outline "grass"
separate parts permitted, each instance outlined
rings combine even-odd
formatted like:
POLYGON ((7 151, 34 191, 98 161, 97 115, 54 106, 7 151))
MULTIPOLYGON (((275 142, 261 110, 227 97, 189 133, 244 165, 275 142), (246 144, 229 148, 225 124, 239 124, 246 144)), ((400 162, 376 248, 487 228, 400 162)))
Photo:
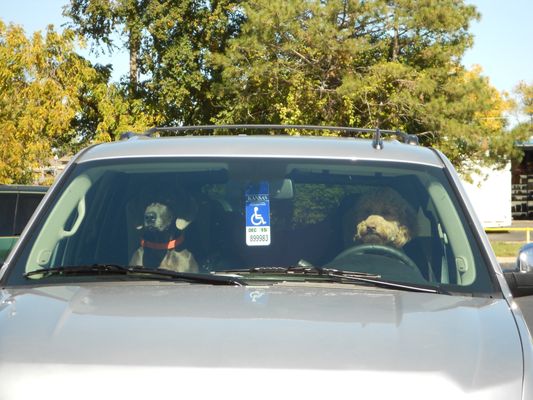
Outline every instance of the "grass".
POLYGON ((516 257, 519 249, 525 242, 509 242, 495 241, 491 241, 491 245, 497 257, 516 257))

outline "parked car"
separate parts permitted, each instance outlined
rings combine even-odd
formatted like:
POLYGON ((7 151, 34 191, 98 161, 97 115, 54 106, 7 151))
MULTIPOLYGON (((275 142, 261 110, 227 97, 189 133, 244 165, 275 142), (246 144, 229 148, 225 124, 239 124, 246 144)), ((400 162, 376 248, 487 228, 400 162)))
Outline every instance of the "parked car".
POLYGON ((370 131, 352 128, 333 128, 346 137, 310 136, 325 127, 221 126, 153 129, 171 137, 153 138, 137 135, 128 140, 93 146, 79 153, 55 184, 0 271, 0 399, 189 398, 281 398, 522 399, 533 398, 532 336, 514 297, 533 294, 527 256, 521 271, 503 274, 452 165, 439 150, 417 146, 415 136, 376 130, 368 140, 354 137, 370 131), (269 134, 289 129, 300 136, 269 134), (209 135, 214 131, 231 135, 209 135))
POLYGON ((17 240, 25 226, 47 191, 47 187, 43 186, 27 185, 0 185, 0 261, 3 261, 17 240))

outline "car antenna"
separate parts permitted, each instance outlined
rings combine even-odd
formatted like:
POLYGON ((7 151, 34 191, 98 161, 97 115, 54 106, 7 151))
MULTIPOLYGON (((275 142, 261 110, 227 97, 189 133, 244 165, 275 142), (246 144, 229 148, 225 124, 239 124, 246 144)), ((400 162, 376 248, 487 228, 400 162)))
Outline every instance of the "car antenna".
POLYGON ((376 130, 374 131, 372 143, 372 147, 377 150, 382 150, 383 148, 383 141, 381 135, 381 133, 379 127, 376 127, 376 130))
POLYGON ((380 102, 379 107, 378 114, 376 120, 376 128, 373 135, 372 146, 374 149, 378 150, 382 150, 383 148, 383 142, 379 126, 380 126, 380 115, 383 104, 384 103, 380 102))

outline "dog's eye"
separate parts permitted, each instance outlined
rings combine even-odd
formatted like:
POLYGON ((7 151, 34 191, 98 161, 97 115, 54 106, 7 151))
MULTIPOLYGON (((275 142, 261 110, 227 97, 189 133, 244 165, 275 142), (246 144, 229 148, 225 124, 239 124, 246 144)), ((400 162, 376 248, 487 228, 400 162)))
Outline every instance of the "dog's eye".
POLYGON ((145 223, 149 224, 152 223, 152 224, 156 221, 157 217, 156 213, 154 213, 148 212, 150 213, 146 213, 144 217, 145 223))

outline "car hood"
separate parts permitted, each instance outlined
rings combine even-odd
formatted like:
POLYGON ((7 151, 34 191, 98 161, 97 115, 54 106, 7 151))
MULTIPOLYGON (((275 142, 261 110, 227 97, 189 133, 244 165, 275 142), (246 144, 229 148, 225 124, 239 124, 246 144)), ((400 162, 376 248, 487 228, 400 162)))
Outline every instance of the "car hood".
POLYGON ((171 398, 180 393, 193 393, 197 399, 230 394, 234 398, 260 397, 332 398, 354 392, 375 398, 442 398, 517 399, 521 398, 523 363, 520 340, 512 313, 504 300, 451 296, 336 285, 290 285, 234 287, 159 283, 123 283, 1 290, 0 304, 0 399, 44 397, 67 398, 75 392, 77 398, 119 397, 124 398, 171 398))

